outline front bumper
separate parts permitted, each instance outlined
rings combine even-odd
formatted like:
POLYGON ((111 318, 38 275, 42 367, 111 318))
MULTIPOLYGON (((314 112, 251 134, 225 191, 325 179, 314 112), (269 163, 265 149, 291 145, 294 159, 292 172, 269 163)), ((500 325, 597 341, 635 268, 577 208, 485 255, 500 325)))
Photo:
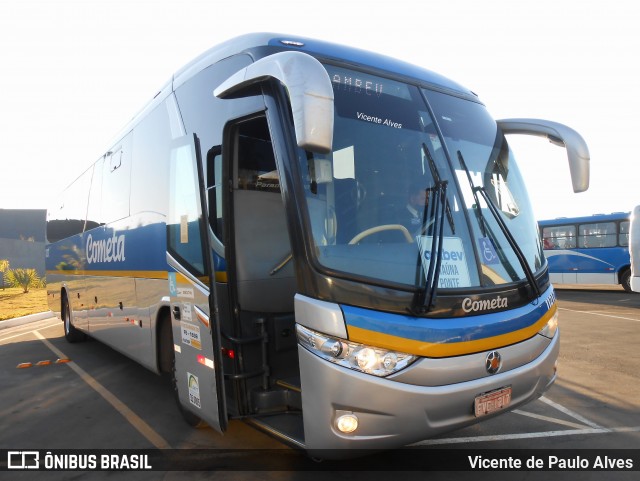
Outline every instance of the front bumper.
MULTIPOLYGON (((516 368, 494 375, 448 385, 430 386, 409 384, 386 378, 380 378, 337 366, 322 359, 300 346, 299 352, 305 439, 305 445, 308 450, 329 450, 322 453, 322 457, 343 457, 356 455, 339 450, 383 450, 401 447, 449 431, 458 429, 492 417, 503 411, 479 418, 474 417, 474 399, 479 395, 507 386, 512 387, 511 410, 541 396, 555 380, 557 359, 559 350, 559 330, 547 347, 530 361, 516 368), (344 413, 355 413, 359 422, 357 430, 350 434, 343 434, 335 428, 335 420, 344 413)), ((451 362, 461 363, 459 358, 452 358, 451 362)))

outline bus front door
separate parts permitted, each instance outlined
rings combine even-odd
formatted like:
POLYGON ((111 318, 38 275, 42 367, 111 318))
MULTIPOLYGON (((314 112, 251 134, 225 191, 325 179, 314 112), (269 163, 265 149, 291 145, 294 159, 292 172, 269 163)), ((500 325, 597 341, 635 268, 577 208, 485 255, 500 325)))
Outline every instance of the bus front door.
POLYGON ((167 220, 167 261, 169 266, 168 277, 174 357, 174 372, 175 386, 179 404, 185 418, 191 424, 198 424, 199 420, 204 421, 217 431, 223 432, 227 426, 220 344, 220 328, 213 315, 215 303, 210 281, 214 276, 212 254, 206 220, 206 206, 204 202, 202 165, 196 153, 197 138, 185 136, 179 139, 172 147, 170 163, 170 173, 169 214, 167 220))

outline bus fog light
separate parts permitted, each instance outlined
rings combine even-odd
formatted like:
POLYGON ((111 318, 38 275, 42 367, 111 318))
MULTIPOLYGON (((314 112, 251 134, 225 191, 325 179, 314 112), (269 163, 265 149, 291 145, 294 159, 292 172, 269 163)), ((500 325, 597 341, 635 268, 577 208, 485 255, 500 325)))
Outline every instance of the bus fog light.
POLYGON ((353 433, 357 429, 358 425, 358 417, 354 414, 345 414, 337 418, 336 422, 336 426, 339 431, 346 434, 353 433))

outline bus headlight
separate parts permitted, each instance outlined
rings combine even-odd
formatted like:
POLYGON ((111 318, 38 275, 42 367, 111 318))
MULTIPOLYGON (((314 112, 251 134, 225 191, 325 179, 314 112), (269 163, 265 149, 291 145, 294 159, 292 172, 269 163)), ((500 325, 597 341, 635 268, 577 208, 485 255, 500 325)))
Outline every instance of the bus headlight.
POLYGON ((298 342, 304 347, 318 356, 335 364, 369 374, 381 377, 387 376, 405 368, 417 359, 417 356, 347 341, 343 339, 335 338, 296 324, 298 342))
POLYGON ((549 320, 545 326, 538 333, 550 339, 554 337, 557 331, 558 327, 558 314, 557 309, 554 314, 549 320))

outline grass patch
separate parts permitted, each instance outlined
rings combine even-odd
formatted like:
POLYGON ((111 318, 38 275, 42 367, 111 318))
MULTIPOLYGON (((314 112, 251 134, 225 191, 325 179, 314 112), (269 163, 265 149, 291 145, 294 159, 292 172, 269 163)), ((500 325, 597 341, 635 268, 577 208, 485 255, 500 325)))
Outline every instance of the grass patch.
POLYGON ((49 310, 47 299, 47 292, 46 288, 31 288, 28 293, 23 293, 23 288, 5 288, 4 290, 0 289, 0 321, 42 312, 49 310))

